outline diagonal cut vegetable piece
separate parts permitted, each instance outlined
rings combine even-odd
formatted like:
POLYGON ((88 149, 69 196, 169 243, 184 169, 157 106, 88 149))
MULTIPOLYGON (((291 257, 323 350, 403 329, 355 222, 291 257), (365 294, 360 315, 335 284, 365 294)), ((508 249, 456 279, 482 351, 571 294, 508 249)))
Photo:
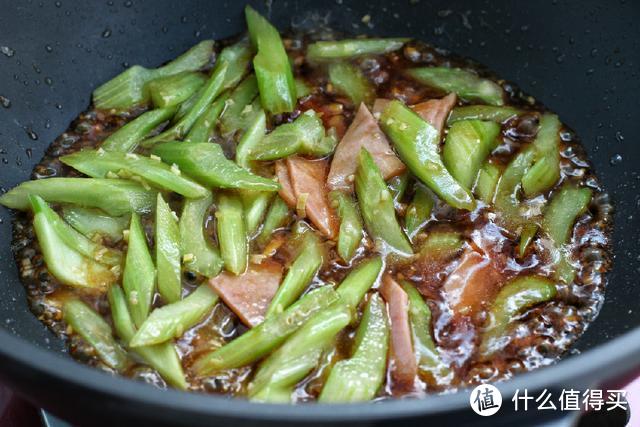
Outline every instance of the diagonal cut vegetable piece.
POLYGON ((217 222, 217 233, 221 254, 225 269, 234 274, 238 275, 244 272, 247 266, 248 248, 248 239, 244 215, 244 209, 240 197, 234 194, 227 193, 220 194, 217 200, 217 210, 215 214, 217 222))
MULTIPOLYGON (((64 224, 57 214, 51 209, 40 196, 29 196, 30 201, 34 215, 33 226, 45 262, 50 273, 65 285, 103 289, 119 279, 119 265, 111 268, 84 255, 76 249, 79 245, 88 246, 87 240, 77 240, 72 247, 67 243, 78 237, 86 238, 66 224, 64 224), (61 230, 66 236, 60 235, 61 230)), ((93 253, 93 249, 87 247, 86 249, 93 253)))
POLYGON ((443 162, 453 177, 466 189, 471 189, 477 177, 479 171, 488 156, 498 145, 498 136, 500 132, 500 127, 497 123, 475 120, 467 120, 454 123, 449 129, 442 153, 443 162))
POLYGON ((354 65, 346 62, 337 62, 329 65, 329 80, 337 92, 344 95, 349 98, 354 105, 360 105, 362 102, 370 106, 375 99, 375 88, 372 84, 360 69, 354 65))
POLYGON ((270 206, 265 217, 264 223, 260 232, 256 239, 258 244, 263 245, 267 243, 272 237, 274 232, 279 228, 284 226, 289 223, 291 216, 289 208, 284 200, 280 197, 276 196, 270 206))
POLYGON ((487 161, 478 172, 478 176, 473 190, 477 197, 486 204, 489 205, 493 203, 495 192, 502 173, 500 167, 487 161))
POLYGON ((526 196, 530 198, 551 188, 560 178, 560 138, 559 134, 562 125, 556 115, 547 113, 542 115, 540 119, 539 129, 533 144, 535 152, 535 160, 533 165, 525 174, 522 178, 522 188, 526 196))
POLYGON ((262 139, 259 145, 257 145, 247 154, 247 158, 251 160, 274 160, 286 157, 295 154, 303 154, 315 157, 324 157, 332 153, 337 142, 329 132, 326 136, 325 131, 321 118, 312 110, 307 110, 292 122, 280 125, 262 139))
POLYGON ((150 99, 146 84, 152 79, 176 74, 186 71, 196 71, 207 65, 211 60, 215 41, 206 40, 197 44, 181 55, 167 64, 156 69, 147 69, 138 65, 134 65, 94 90, 93 97, 94 105, 99 109, 127 109, 146 102, 150 99))
POLYGON ((552 260, 556 267, 555 277, 565 283, 570 284, 574 281, 576 272, 569 260, 570 255, 563 246, 571 240, 573 227, 578 217, 587 211, 592 195, 591 189, 586 188, 582 188, 573 184, 567 183, 562 186, 557 192, 553 194, 551 201, 546 209, 542 223, 542 229, 549 237, 553 243, 552 252, 552 260))
POLYGON ((261 101, 263 108, 272 114, 284 113, 293 111, 297 101, 295 84, 292 69, 278 30, 250 6, 245 6, 245 15, 250 36, 252 43, 258 52, 253 61, 254 69, 258 83, 261 101))
POLYGON ((332 368, 320 395, 317 401, 328 403, 332 402, 339 403, 366 401, 373 399, 384 382, 386 370, 386 364, 389 341, 389 328, 385 304, 378 295, 374 294, 368 302, 357 331, 354 345, 355 349, 351 358, 340 361, 332 368))
POLYGON ((407 234, 411 239, 423 228, 430 219, 432 210, 435 204, 435 195, 428 189, 421 184, 415 183, 415 189, 413 198, 406 210, 405 217, 405 226, 407 234))
POLYGON ((139 143, 161 124, 169 120, 176 112, 176 107, 166 107, 168 108, 155 109, 144 113, 130 122, 126 124, 108 137, 100 146, 104 151, 132 152, 136 149, 139 143))
POLYGON ((318 313, 293 334, 282 346, 268 356, 258 369, 249 387, 249 398, 254 401, 263 401, 289 403, 291 399, 291 389, 311 371, 315 368, 321 356, 334 341, 337 334, 350 323, 350 314, 345 306, 338 304, 318 313))
POLYGON ((224 93, 219 96, 195 122, 184 139, 184 142, 210 142, 215 129, 220 115, 224 109, 226 102, 228 98, 228 94, 224 93))
POLYGON ((251 123, 252 115, 259 111, 253 111, 252 102, 258 95, 258 90, 257 81, 255 75, 250 74, 231 92, 228 99, 223 113, 220 119, 220 125, 221 133, 225 136, 232 136, 236 131, 243 130, 250 121, 251 123))
POLYGON ((107 215, 98 209, 86 208, 75 206, 64 206, 62 209, 62 216, 66 222, 70 224, 75 229, 90 239, 95 239, 100 240, 105 237, 115 243, 119 242, 123 237, 123 231, 127 228, 130 221, 130 215, 125 215, 116 217, 107 215))
POLYGON ((276 182, 252 173, 239 166, 234 162, 226 158, 220 145, 213 143, 184 143, 175 141, 159 144, 152 150, 153 154, 157 155, 166 163, 176 164, 180 170, 203 185, 219 188, 243 189, 257 191, 277 191, 279 186, 276 182))
POLYGON ((137 177, 142 179, 143 186, 148 183, 164 190, 175 192, 188 198, 199 198, 207 195, 207 189, 191 179, 183 176, 177 171, 166 164, 151 158, 132 153, 106 152, 98 150, 83 150, 59 158, 65 164, 93 178, 110 178, 114 175, 124 178, 129 178, 133 180, 137 177))
POLYGON ((311 318, 298 330, 277 350, 267 357, 256 373, 249 387, 249 395, 252 400, 286 402, 290 400, 293 387, 318 365, 320 358, 335 341, 336 335, 355 318, 357 307, 366 293, 377 280, 382 266, 381 258, 374 258, 359 265, 348 274, 338 288, 339 300, 332 304, 329 308, 318 313, 311 318))
POLYGON ((439 153, 439 147, 440 135, 434 127, 422 119, 415 113, 398 101, 392 101, 384 111, 381 117, 382 128, 392 141, 400 157, 414 175, 430 188, 442 199, 455 208, 470 210, 475 209, 475 201, 470 193, 455 180, 447 170, 443 163, 439 153))
POLYGON ((255 151, 264 138, 266 133, 266 118, 264 111, 260 110, 255 113, 253 120, 250 123, 237 144, 235 160, 238 165, 246 169, 250 169, 250 157, 252 152, 255 151))
POLYGON ((129 344, 132 348, 158 344, 182 336, 183 333, 201 321, 205 315, 210 312, 218 300, 218 295, 207 285, 205 284, 200 286, 188 296, 182 300, 154 309, 151 313, 141 325, 131 340, 129 344))
POLYGON ((222 260, 218 248, 212 245, 206 235, 205 222, 208 221, 209 210, 213 202, 213 197, 210 192, 207 196, 200 199, 189 199, 185 200, 179 223, 179 232, 181 239, 181 251, 183 255, 184 268, 188 271, 192 271, 207 277, 212 277, 217 275, 220 271, 222 267, 222 260))
POLYGON ((123 276, 122 283, 127 299, 129 310, 136 326, 139 327, 146 319, 150 311, 156 283, 156 271, 147 244, 147 239, 138 214, 132 213, 131 222, 129 232, 128 245, 123 276))
POLYGON ((298 298, 313 279, 322 265, 323 261, 323 249, 318 238, 312 230, 308 230, 303 234, 301 244, 298 250, 298 255, 290 266, 284 280, 277 290, 270 304, 265 316, 269 317, 282 312, 289 306, 298 299, 298 298))
POLYGON ((152 102, 156 108, 160 108, 176 106, 182 103, 188 99, 203 86, 207 79, 203 73, 186 71, 176 74, 157 78, 148 83, 148 88, 152 102))
POLYGON ((102 316, 78 299, 72 299, 65 302, 62 308, 65 322, 88 343, 93 347, 101 360, 110 367, 120 372, 126 369, 130 362, 127 353, 115 340, 110 326, 102 317, 102 316))
POLYGON ((240 367, 252 363, 268 354, 276 348, 315 314, 322 311, 338 299, 338 294, 329 286, 324 286, 307 294, 283 312, 270 318, 232 341, 217 349, 204 355, 195 361, 193 368, 197 375, 207 375, 220 371, 240 367))
POLYGON ((349 59, 362 56, 379 55, 399 50, 404 44, 410 40, 409 38, 371 38, 367 39, 346 39, 338 41, 318 41, 308 46, 307 53, 307 60, 312 62, 341 59, 349 59))
POLYGON ((495 299, 488 316, 489 322, 483 333, 479 351, 482 358, 486 358, 502 348, 507 343, 509 338, 504 335, 514 318, 525 310, 537 304, 552 300, 557 293, 555 284, 549 279, 538 276, 520 276, 511 280, 504 285, 495 299))
POLYGON ((448 121, 449 125, 461 120, 476 120, 491 121, 502 124, 515 117, 523 113, 524 111, 514 107, 506 106, 473 105, 472 105, 454 108, 449 116, 448 121))
POLYGON ((412 247, 400 226, 396 217, 394 205, 391 195, 371 155, 363 148, 359 155, 355 181, 355 186, 361 213, 368 232, 374 239, 381 241, 394 250, 406 255, 412 254, 412 247))
MULTIPOLYGON (((162 378, 168 383, 181 390, 186 390, 188 387, 182 367, 180 359, 173 344, 168 342, 151 346, 138 347, 131 350, 141 358, 146 363, 158 371, 162 378)), ((135 334, 136 330, 127 307, 126 299, 123 290, 117 285, 112 285, 109 290, 108 296, 114 327, 117 333, 127 346, 135 334)))
POLYGON ((431 333, 431 313, 430 309, 416 288, 407 281, 403 281, 401 285, 403 289, 407 294, 409 301, 409 318, 419 373, 427 374, 438 384, 444 383, 452 379, 452 371, 443 361, 437 349, 431 333))
POLYGON ((69 203, 84 207, 93 207, 98 208, 111 215, 118 216, 132 212, 145 213, 152 211, 155 205, 155 191, 147 190, 137 183, 124 180, 75 178, 50 178, 23 182, 19 185, 0 197, 0 204, 13 209, 26 210, 30 208, 29 195, 36 195, 48 202, 57 203, 69 203))
POLYGON ((345 262, 349 262, 355 254, 363 239, 363 226, 361 217, 356 203, 351 195, 339 190, 335 190, 329 193, 329 198, 340 219, 340 226, 338 236, 337 250, 339 255, 345 262))
POLYGON ((423 67, 406 70, 406 74, 421 83, 441 90, 447 93, 455 92, 460 98, 468 101, 479 100, 487 104, 492 105, 500 106, 504 105, 503 88, 491 80, 481 78, 473 72, 457 68, 439 67, 423 67))
POLYGON ((207 110, 222 91, 228 66, 227 62, 221 61, 217 63, 208 80, 203 87, 198 93, 198 96, 188 110, 173 126, 154 137, 142 141, 141 145, 146 148, 150 147, 159 142, 181 139, 187 135, 196 122, 207 110))
POLYGON ((170 207, 164 200, 161 194, 158 194, 157 201, 155 223, 155 249, 158 291, 166 302, 171 303, 179 301, 182 295, 181 254, 181 246, 180 235, 177 217, 170 207))

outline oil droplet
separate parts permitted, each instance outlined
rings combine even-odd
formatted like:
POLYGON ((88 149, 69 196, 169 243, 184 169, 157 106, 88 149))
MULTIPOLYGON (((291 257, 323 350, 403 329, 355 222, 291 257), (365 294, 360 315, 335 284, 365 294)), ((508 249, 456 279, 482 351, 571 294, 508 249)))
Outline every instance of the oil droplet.
POLYGON ((102 33, 102 37, 104 38, 108 38, 110 37, 112 33, 111 29, 107 28, 102 33))
POLYGON ((0 46, 0 52, 5 55, 5 56, 10 57, 14 56, 15 52, 16 51, 7 46, 0 46))
POLYGON ((61 3, 60 1, 56 1, 55 3, 55 7, 59 8, 61 7, 61 3))
POLYGON ((45 77, 44 81, 47 85, 51 86, 53 82, 51 78, 49 77, 45 77))
POLYGON ((129 0, 128 0, 124 2, 124 7, 129 8, 133 5, 133 2, 129 0))
POLYGON ((10 108, 11 106, 11 100, 1 95, 0 96, 0 105, 5 108, 10 108))
POLYGON ((55 106, 58 110, 62 110, 63 108, 64 107, 60 104, 56 104, 55 106))
POLYGON ((45 50, 49 53, 51 53, 53 50, 52 46, 50 45, 45 45, 45 50))
POLYGON ((622 162, 623 158, 621 154, 614 154, 610 159, 610 164, 613 166, 620 164, 622 162))
POLYGON ((29 127, 28 127, 24 129, 30 139, 35 140, 33 141, 38 140, 38 135, 29 127))

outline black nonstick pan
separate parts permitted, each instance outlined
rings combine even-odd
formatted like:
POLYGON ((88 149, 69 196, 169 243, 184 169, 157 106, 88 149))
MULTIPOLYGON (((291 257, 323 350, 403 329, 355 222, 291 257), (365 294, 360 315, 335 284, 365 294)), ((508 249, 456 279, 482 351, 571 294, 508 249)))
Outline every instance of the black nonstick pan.
MULTIPOLYGON (((640 231, 640 148, 636 140, 640 127, 637 112, 640 106, 640 3, 632 1, 560 0, 538 1, 366 0, 271 0, 251 3, 282 29, 293 26, 315 25, 319 20, 347 33, 415 37, 475 59, 541 100, 579 134, 600 178, 615 204, 614 261, 601 313, 567 357, 554 366, 525 374, 498 385, 507 403, 516 389, 543 390, 601 388, 618 384, 640 367, 639 251, 640 231), (363 16, 371 16, 367 25, 363 16)), ((0 2, 0 184, 5 190, 29 178, 30 172, 48 146, 89 103, 91 90, 130 65, 157 66, 202 39, 227 37, 244 30, 243 1, 185 0, 108 0, 92 1, 4 0, 0 2)), ((161 390, 85 367, 62 353, 63 344, 30 313, 11 251, 11 212, 0 210, 0 378, 36 404, 80 425, 134 424, 139 425, 394 425, 441 425, 539 423, 549 417, 564 416, 569 423, 575 414, 514 411, 509 403, 494 417, 481 418, 469 409, 469 394, 464 392, 415 400, 386 401, 378 404, 335 406, 320 405, 270 406, 219 397, 161 390)))

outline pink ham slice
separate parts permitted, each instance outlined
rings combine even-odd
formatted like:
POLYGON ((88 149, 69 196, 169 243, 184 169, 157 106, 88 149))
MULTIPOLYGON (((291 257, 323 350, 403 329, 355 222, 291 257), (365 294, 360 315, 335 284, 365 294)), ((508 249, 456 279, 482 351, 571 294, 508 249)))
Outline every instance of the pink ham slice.
POLYGON ((310 160, 297 156, 293 156, 286 159, 286 163, 290 182, 297 202, 301 197, 306 197, 305 208, 306 215, 321 233, 331 240, 337 235, 339 225, 338 220, 329 202, 326 184, 328 164, 327 160, 310 160))
POLYGON ((445 298, 456 316, 468 316, 473 319, 484 307, 492 301, 503 280, 503 276, 489 257, 469 248, 463 254, 459 264, 446 280, 443 286, 445 293, 445 298))
POLYGON ((386 274, 382 280, 382 284, 379 290, 388 305, 388 310, 391 326, 390 366, 390 370, 392 382, 391 386, 394 393, 405 393, 413 391, 415 387, 415 382, 418 372, 416 358, 414 352, 408 312, 409 308, 408 296, 402 288, 390 275, 386 274))
POLYGON ((275 170, 276 176, 280 185, 279 195, 290 207, 295 208, 296 206, 296 197, 293 190, 289 176, 288 168, 285 160, 279 160, 275 162, 275 170))
POLYGON ((456 105, 457 97, 455 93, 450 93, 450 94, 441 99, 432 99, 412 106, 413 109, 421 118, 429 123, 437 129, 440 134, 441 134, 447 119, 453 107, 456 105))
POLYGON ((375 100, 372 110, 373 115, 376 117, 381 114, 386 108, 391 101, 392 100, 381 98, 379 98, 375 100))
POLYGON ((275 262, 266 260, 259 264, 250 264, 246 272, 238 276, 225 272, 209 280, 209 284, 225 303, 240 319, 246 326, 253 327, 263 322, 266 311, 279 286, 282 275, 282 266, 275 262))
POLYGON ((361 104, 355 117, 336 149, 332 162, 327 182, 330 189, 352 190, 353 184, 350 178, 356 171, 358 154, 363 147, 369 151, 385 179, 398 175, 405 170, 405 166, 395 154, 386 137, 379 127, 376 120, 364 104, 361 104))
MULTIPOLYGON (((457 97, 455 93, 452 93, 440 99, 433 99, 410 106, 421 118, 429 123, 437 129, 439 133, 441 133, 451 111, 457 102, 457 97)), ((373 114, 381 114, 390 102, 390 100, 380 98, 375 101, 373 109, 373 114)))

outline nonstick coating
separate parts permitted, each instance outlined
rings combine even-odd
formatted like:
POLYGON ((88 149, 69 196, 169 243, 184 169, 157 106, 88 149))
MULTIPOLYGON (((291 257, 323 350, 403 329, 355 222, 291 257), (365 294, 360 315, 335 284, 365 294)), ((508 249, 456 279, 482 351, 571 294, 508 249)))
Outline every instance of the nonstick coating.
MULTIPOLYGON (((579 341, 572 355, 556 366, 528 373, 500 386, 506 394, 523 387, 552 389, 597 384, 640 365, 640 292, 637 281, 640 271, 638 193, 640 150, 636 136, 640 133, 639 108, 639 75, 640 5, 633 1, 440 1, 408 0, 396 1, 281 1, 250 2, 283 30, 291 25, 308 25, 323 19, 338 30, 384 36, 413 36, 479 61, 541 100, 581 136, 598 175, 615 202, 614 265, 601 314, 579 341), (361 22, 365 15, 371 16, 370 27, 361 22)), ((0 94, 11 101, 10 108, 0 108, 0 183, 5 190, 25 180, 52 140, 89 104, 92 88, 133 64, 155 67, 202 39, 228 37, 244 29, 243 1, 150 1, 134 0, 94 1, 5 1, 0 1, 0 45, 10 49, 0 49, 0 94)), ((257 405, 237 400, 162 391, 85 368, 59 352, 64 345, 43 327, 29 311, 9 245, 11 238, 11 213, 0 208, 0 372, 0 376, 38 403, 64 416, 92 425, 135 419, 140 424, 276 425, 341 423, 371 425, 399 419, 422 424, 428 416, 459 424, 482 421, 466 410, 468 395, 464 393, 414 400, 334 407, 318 405, 286 406, 257 405)), ((503 408, 503 421, 515 415, 503 408)), ((531 411, 518 417, 537 415, 531 411)))

